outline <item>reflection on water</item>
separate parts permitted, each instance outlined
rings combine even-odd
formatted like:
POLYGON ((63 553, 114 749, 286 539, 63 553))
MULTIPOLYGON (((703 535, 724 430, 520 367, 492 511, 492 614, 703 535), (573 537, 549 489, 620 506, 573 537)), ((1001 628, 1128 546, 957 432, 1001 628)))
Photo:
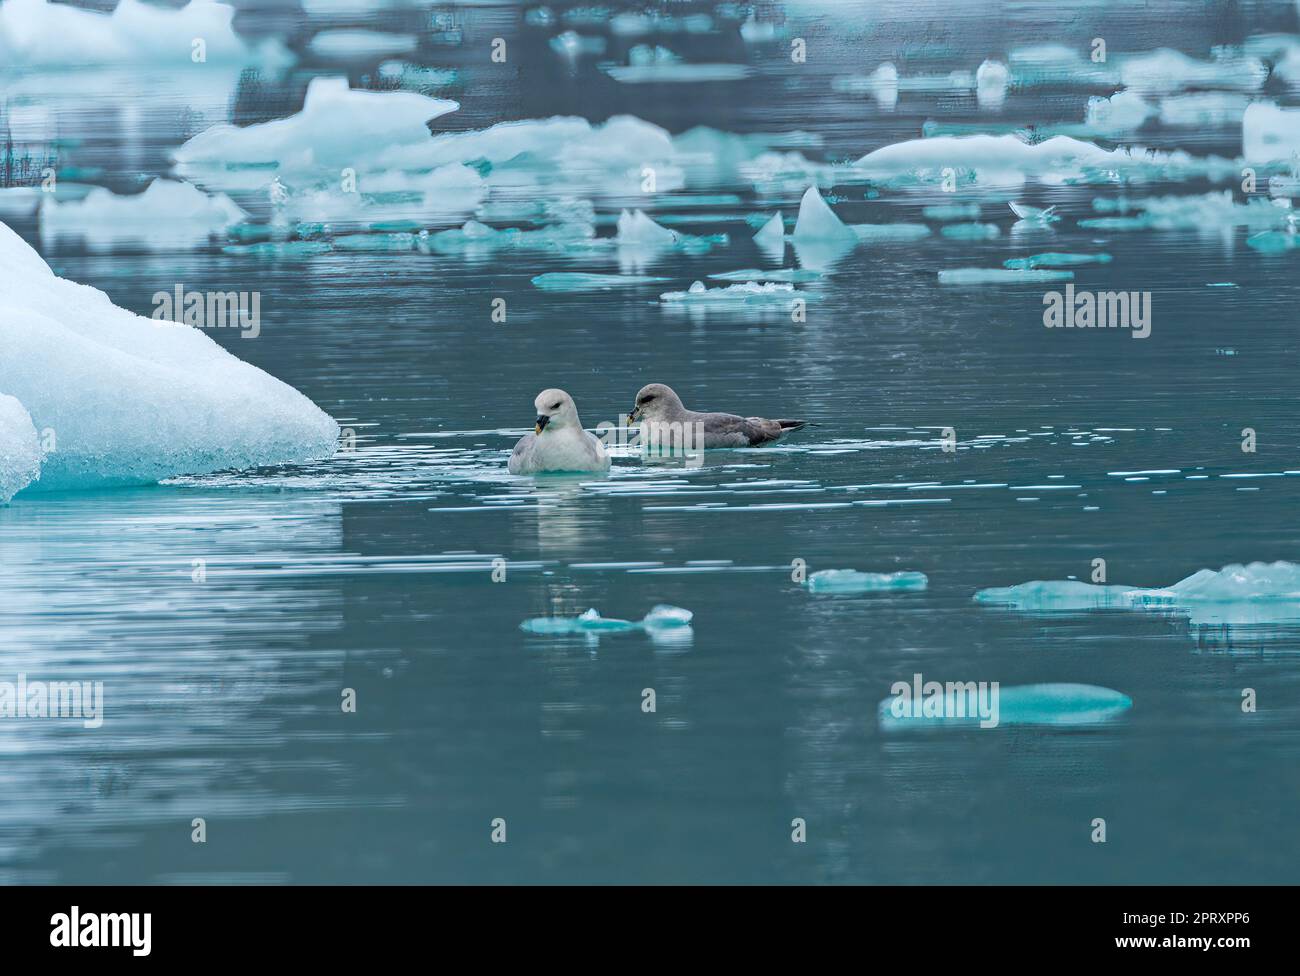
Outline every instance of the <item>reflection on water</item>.
MULTIPOLYGON (((1240 227, 1124 232, 1081 227, 1097 196, 1207 192, 1209 183, 963 188, 961 219, 997 226, 982 240, 944 236, 935 209, 955 202, 936 185, 822 187, 848 224, 928 224, 926 238, 786 244, 752 235, 780 210, 788 232, 810 178, 787 153, 835 164, 938 126, 993 133, 1080 123, 1091 87, 1014 87, 1000 105, 934 83, 1011 46, 1063 39, 1057 3, 913 3, 759 5, 770 28, 659 31, 494 6, 305 4, 242 9, 235 25, 250 37, 281 37, 301 58, 294 68, 101 69, 4 75, 8 126, 36 165, 54 159, 68 200, 91 182, 127 194, 170 172, 172 150, 214 122, 256 123, 299 111, 309 78, 346 72, 355 87, 415 86, 462 104, 434 127, 452 133, 525 117, 638 115, 679 136, 695 125, 759 136, 725 168, 661 173, 662 194, 613 183, 586 202, 547 200, 529 159, 502 166, 477 219, 533 231, 564 214, 590 215, 599 242, 566 247, 430 244, 466 215, 373 227, 377 250, 347 250, 320 227, 284 256, 240 247, 281 242, 260 175, 230 192, 257 228, 196 241, 43 235, 30 193, 2 214, 60 272, 147 316, 157 290, 259 291, 263 320, 257 341, 214 330, 214 340, 308 394, 345 427, 343 450, 322 464, 168 480, 158 487, 81 494, 27 493, 0 510, 0 678, 104 681, 105 723, 0 718, 0 880, 281 882, 442 881, 1132 882, 1287 881, 1294 875, 1300 715, 1300 614, 1294 601, 1121 609, 999 607, 975 602, 976 591, 1037 580, 1090 582, 1101 558, 1109 581, 1150 589, 1235 562, 1298 561, 1293 253, 1258 254, 1240 227), (668 382, 698 407, 814 422, 765 449, 710 451, 700 467, 617 449, 608 476, 514 478, 504 464, 545 386, 569 390, 590 425, 615 422, 647 382, 668 382), (1133 699, 1123 722, 1076 730, 1023 726, 898 737, 877 726, 876 707, 896 680, 1099 684, 1133 699), (939 286, 938 269, 993 268, 1046 251, 1113 256, 1075 269, 1080 288, 1152 292, 1152 337, 1042 328, 1043 285, 939 286), (807 319, 770 305, 662 303, 659 296, 747 268, 824 270, 796 281, 807 319), (745 81, 651 85, 614 80, 647 36, 695 64, 746 64, 745 81), (638 622, 658 603, 692 610, 692 626, 664 632, 525 634, 522 621, 586 613, 638 622), (817 596, 796 576, 805 568, 926 573, 926 590, 817 596), (625 206, 713 247, 617 247, 610 239, 625 206), (363 27, 419 38, 404 67, 345 50, 377 38, 310 40, 317 31, 363 27), (560 291, 533 285, 539 274, 612 274, 622 269, 664 280, 560 291), (832 83, 897 62, 897 92, 832 83), (1012 200, 1059 208, 1059 223, 1016 220, 1012 200), (494 816, 510 823, 505 851, 488 842, 494 816), (483 52, 500 35, 512 54, 495 67, 483 52), (1108 844, 1088 842, 1093 818, 1108 820, 1108 844), (790 62, 789 38, 808 40, 807 63, 790 62), (604 39, 606 56, 582 54, 581 37, 604 39), (793 818, 807 821, 807 844, 789 842, 793 818), (207 843, 191 843, 194 818, 206 820, 207 843)), ((1245 4, 1229 18, 1202 4, 1125 5, 1078 3, 1079 33, 1195 52, 1298 26, 1289 5, 1245 4)), ((1236 157, 1240 125, 1169 126, 1152 121, 1141 144, 1236 157)))

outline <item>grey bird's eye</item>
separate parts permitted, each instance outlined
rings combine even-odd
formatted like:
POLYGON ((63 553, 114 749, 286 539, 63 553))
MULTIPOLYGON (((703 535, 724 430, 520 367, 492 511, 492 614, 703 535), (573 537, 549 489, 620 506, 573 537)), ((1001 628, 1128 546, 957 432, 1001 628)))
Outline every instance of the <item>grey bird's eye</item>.
POLYGON ((553 404, 549 409, 553 410, 557 410, 561 408, 561 403, 557 402, 557 403, 553 404))

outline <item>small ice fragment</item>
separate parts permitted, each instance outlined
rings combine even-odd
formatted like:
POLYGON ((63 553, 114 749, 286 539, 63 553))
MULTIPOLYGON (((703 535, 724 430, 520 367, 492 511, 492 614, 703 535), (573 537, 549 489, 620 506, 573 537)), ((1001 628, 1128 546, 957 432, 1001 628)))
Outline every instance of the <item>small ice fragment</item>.
POLYGON ((1012 284, 1069 281, 1074 280, 1074 273, 1069 271, 1030 269, 984 268, 958 268, 938 271, 939 284, 956 285, 1012 284))
POLYGON ((735 284, 720 288, 707 288, 702 281, 695 281, 687 291, 667 292, 660 295, 661 302, 667 303, 716 304, 720 305, 786 303, 790 301, 797 295, 801 297, 806 296, 807 292, 797 292, 792 284, 775 282, 735 284))
POLYGON ((975 78, 977 102, 981 108, 990 109, 1001 107, 1006 97, 1009 80, 1009 73, 1006 65, 998 61, 984 60, 977 69, 975 78))
POLYGON ((656 276, 565 272, 553 272, 538 275, 531 279, 532 284, 543 291, 558 292, 583 292, 661 283, 670 279, 656 276))
POLYGON ((617 231, 617 240, 622 244, 657 247, 674 247, 682 236, 676 232, 657 223, 641 210, 633 212, 623 210, 618 218, 617 231))
POLYGON ((27 411, 17 399, 8 395, 0 394, 0 504, 7 504, 16 493, 40 477, 42 454, 41 444, 31 418, 27 411))
POLYGON ((1048 252, 1021 258, 1012 258, 1004 261, 1004 268, 1015 270, 1027 270, 1039 268, 1066 268, 1090 264, 1101 264, 1110 263, 1112 259, 1111 255, 1105 253, 1089 254, 1077 253, 1048 252))
POLYGON ((1158 111, 1149 104, 1136 92, 1125 90, 1108 97, 1090 96, 1086 109, 1085 124, 1089 130, 1100 135, 1115 135, 1135 131, 1158 111))
POLYGON ((758 246, 766 251, 774 251, 782 249, 784 245, 785 229, 783 215, 779 211, 763 225, 755 234, 753 239, 758 246))
POLYGON ((366 30, 339 29, 322 31, 314 35, 309 44, 309 48, 314 55, 323 59, 339 61, 364 61, 382 57, 410 54, 416 50, 418 42, 414 36, 366 30))
POLYGON ((643 620, 643 625, 648 628, 670 629, 689 625, 693 618, 693 613, 688 610, 670 605, 662 604, 654 606, 643 620))
POLYGON ((1016 216, 1022 220, 1045 225, 1061 219, 1055 212, 1057 208, 1054 206, 1042 209, 1016 202, 1010 202, 1008 206, 1016 216))
POLYGON ((850 569, 819 570, 808 576, 805 584, 811 593, 859 593, 885 591, 913 591, 926 589, 929 581, 925 574, 914 571, 904 571, 889 573, 862 572, 850 569))

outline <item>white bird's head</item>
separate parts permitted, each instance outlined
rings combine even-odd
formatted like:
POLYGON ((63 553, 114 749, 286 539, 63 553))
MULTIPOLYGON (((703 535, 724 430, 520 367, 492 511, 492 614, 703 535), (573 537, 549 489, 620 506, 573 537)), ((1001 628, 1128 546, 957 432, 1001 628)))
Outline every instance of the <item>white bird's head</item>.
POLYGON ((538 394, 535 400, 537 415, 534 432, 540 436, 544 431, 555 431, 567 428, 582 429, 573 398, 563 390, 555 389, 547 389, 538 394))

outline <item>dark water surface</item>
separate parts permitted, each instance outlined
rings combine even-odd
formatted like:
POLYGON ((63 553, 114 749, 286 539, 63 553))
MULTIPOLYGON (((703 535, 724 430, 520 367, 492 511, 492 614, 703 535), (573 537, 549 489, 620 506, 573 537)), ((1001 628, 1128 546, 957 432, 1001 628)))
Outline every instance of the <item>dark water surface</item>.
MULTIPOLYGON (((970 195, 1001 235, 978 243, 940 237, 857 248, 809 290, 807 322, 755 309, 673 314, 656 297, 714 272, 766 266, 745 216, 796 211, 802 186, 760 198, 749 184, 714 189, 740 198, 684 229, 732 235, 730 245, 702 256, 663 255, 648 270, 670 284, 575 294, 540 292, 529 279, 546 271, 617 271, 617 264, 507 251, 478 259, 422 253, 332 253, 295 261, 259 261, 212 247, 173 251, 42 241, 50 266, 146 316, 155 290, 260 290, 262 336, 212 333, 228 349, 302 391, 358 436, 356 449, 319 464, 195 478, 108 492, 21 495, 0 511, 0 671, 105 681, 106 723, 0 722, 0 881, 573 882, 1293 882, 1300 797, 1300 618, 1234 624, 1123 610, 1031 615, 974 603, 977 589, 1089 575, 1103 557, 1110 581, 1154 588, 1227 563, 1300 559, 1295 253, 1267 257, 1245 247, 1243 228, 1106 233, 1075 225, 1110 188, 1036 186, 970 195), (504 464, 543 386, 569 390, 589 428, 618 418, 646 382, 670 382, 691 406, 814 421, 774 448, 710 453, 703 468, 617 455, 609 477, 511 478, 504 464), (1134 702, 1122 720, 1089 729, 1022 727, 891 735, 877 727, 876 705, 916 671, 938 680, 1087 683, 1120 690, 1134 702), (1041 251, 1111 253, 1112 263, 1078 270, 1078 287, 1151 291, 1153 335, 1043 329, 1043 286, 941 287, 938 268, 987 267, 1041 251), (524 619, 587 611, 636 620, 660 602, 694 611, 687 635, 530 636, 524 619), (927 573, 926 591, 816 596, 790 578, 798 559, 809 567, 927 573), (1047 229, 1014 228, 1007 199, 1058 205, 1067 218, 1047 229), (508 844, 489 842, 493 818, 507 820, 508 844), (207 844, 190 842, 194 817, 207 819, 207 844), (790 843, 792 819, 807 821, 807 844, 790 843), (943 427, 954 427, 960 450, 940 450, 943 427), (343 688, 356 689, 356 714, 339 709, 343 688), (492 299, 506 299, 507 322, 492 322, 492 299), (1242 713, 1245 688, 1257 690, 1258 712, 1242 713), (1106 820, 1107 843, 1092 843, 1093 819, 1106 820), (1257 431, 1257 452, 1241 451, 1245 427, 1257 431)), ((748 61, 758 70, 742 84, 616 85, 588 63, 569 72, 515 6, 437 8, 462 19, 461 46, 422 46, 416 61, 461 69, 460 111, 438 121, 445 130, 569 112, 597 120, 626 111, 677 132, 700 123, 735 132, 816 132, 829 161, 916 136, 926 119, 1007 126, 1082 120, 1086 91, 1013 92, 999 115, 981 114, 971 96, 902 95, 895 112, 830 88, 831 78, 895 60, 904 74, 966 70, 1022 44, 1111 38, 1115 51, 1175 47, 1197 56, 1255 33, 1297 30, 1295 7, 1282 3, 759 4, 810 42, 807 65, 790 64, 785 43, 747 48, 731 31, 662 43, 695 60, 748 61), (481 63, 485 37, 517 39, 518 65, 495 79, 481 63)), ((122 192, 167 169, 167 151, 215 120, 253 121, 297 111, 307 76, 327 69, 306 59, 289 78, 198 98, 204 84, 160 82, 137 100, 126 82, 64 96, 34 73, 21 82, 48 110, 72 164, 122 192)), ((862 186, 843 188, 835 210, 849 222, 923 221, 921 207, 952 200, 935 189, 867 196, 862 186)), ((1239 127, 1153 130, 1142 144, 1237 156, 1239 127)), ((304 44, 312 30, 298 10, 244 9, 235 24, 304 44)), ((426 23, 408 10, 353 19, 358 24, 426 23)), ((1196 184, 1142 187, 1140 195, 1208 190, 1196 184)), ((12 225, 39 243, 35 220, 12 225)))

